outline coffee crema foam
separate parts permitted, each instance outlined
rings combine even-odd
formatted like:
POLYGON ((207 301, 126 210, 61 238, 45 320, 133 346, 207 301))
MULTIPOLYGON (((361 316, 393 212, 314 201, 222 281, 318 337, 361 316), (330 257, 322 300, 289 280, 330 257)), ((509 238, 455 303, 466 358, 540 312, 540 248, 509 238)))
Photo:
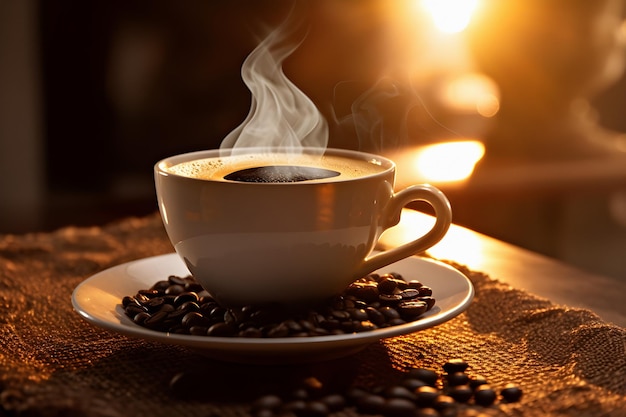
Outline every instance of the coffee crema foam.
POLYGON ((331 182, 357 178, 375 174, 388 169, 378 161, 368 161, 333 155, 315 155, 267 154, 248 154, 242 155, 198 159, 177 164, 166 168, 167 171, 173 174, 191 178, 216 181, 233 182, 223 178, 238 171, 254 168, 272 166, 298 166, 310 168, 319 168, 338 172, 339 175, 328 178, 307 180, 306 182, 331 182))

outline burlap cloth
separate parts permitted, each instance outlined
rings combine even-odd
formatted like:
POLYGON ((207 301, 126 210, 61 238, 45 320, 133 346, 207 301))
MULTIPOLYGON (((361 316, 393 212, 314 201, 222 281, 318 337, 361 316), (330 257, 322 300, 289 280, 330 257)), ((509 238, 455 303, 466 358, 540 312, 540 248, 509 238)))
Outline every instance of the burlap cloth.
MULTIPOLYGON (((455 265, 472 280, 476 291, 475 300, 466 312, 442 325, 414 334, 382 341, 349 358, 328 363, 292 366, 258 366, 218 363, 179 346, 168 346, 113 334, 90 325, 73 311, 70 300, 71 292, 82 280, 99 271, 127 261, 172 251, 158 215, 139 219, 131 218, 100 228, 64 228, 52 233, 0 236, 0 414, 27 416, 222 416, 248 415, 248 405, 255 387, 279 387, 313 375, 328 386, 352 384, 363 385, 391 383, 408 367, 439 367, 449 358, 464 358, 470 365, 470 371, 484 376, 495 389, 511 381, 522 387, 524 394, 520 402, 484 408, 468 407, 459 415, 547 416, 626 416, 626 329, 603 322, 591 312, 559 306, 508 286, 484 274, 455 265), (187 372, 190 391, 172 390, 170 383, 172 376, 187 372)), ((339 415, 355 415, 352 408, 339 415)))

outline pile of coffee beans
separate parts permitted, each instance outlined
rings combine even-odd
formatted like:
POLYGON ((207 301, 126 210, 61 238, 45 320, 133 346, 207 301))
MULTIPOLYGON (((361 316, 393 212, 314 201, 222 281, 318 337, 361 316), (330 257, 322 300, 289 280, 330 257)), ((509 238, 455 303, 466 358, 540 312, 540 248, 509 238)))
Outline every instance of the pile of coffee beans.
POLYGON ((319 305, 303 307, 269 305, 228 308, 222 306, 190 276, 183 277, 172 275, 147 289, 139 290, 135 295, 122 298, 122 305, 127 316, 139 325, 153 330, 172 333, 211 336, 265 338, 318 336, 355 333, 404 324, 418 319, 436 304, 431 288, 416 280, 406 282, 399 273, 371 274, 354 282, 341 294, 319 305))
POLYGON ((477 411, 484 407, 493 407, 500 403, 510 403, 520 401, 523 391, 515 384, 509 384, 498 390, 490 386, 484 377, 467 372, 468 364, 461 359, 453 359, 443 365, 443 372, 425 368, 417 368, 406 371, 398 383, 390 386, 368 389, 351 387, 342 393, 326 393, 316 396, 317 387, 311 388, 311 384, 303 384, 303 387, 296 387, 289 395, 267 394, 256 399, 251 406, 251 414, 256 417, 290 416, 303 417, 323 417, 352 407, 361 414, 380 415, 391 417, 451 417, 458 416, 461 410, 471 409, 477 411))

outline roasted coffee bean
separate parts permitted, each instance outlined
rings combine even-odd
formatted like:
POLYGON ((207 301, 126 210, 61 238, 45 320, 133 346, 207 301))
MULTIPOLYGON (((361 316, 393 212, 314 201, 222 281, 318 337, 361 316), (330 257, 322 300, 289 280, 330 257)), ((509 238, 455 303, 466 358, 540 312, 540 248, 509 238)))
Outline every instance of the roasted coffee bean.
POLYGON ((374 330, 378 328, 375 324, 368 320, 363 320, 365 321, 357 321, 354 325, 353 329, 357 332, 361 332, 370 331, 374 330))
POLYGON ((361 412, 371 414, 383 414, 385 407, 386 400, 383 396, 374 394, 367 393, 357 398, 356 403, 357 409, 361 412))
POLYGON ((197 302, 199 299, 197 293, 193 292, 186 291, 179 294, 175 297, 173 305, 177 306, 181 306, 180 305, 186 302, 197 302))
POLYGON ((147 289, 145 290, 139 290, 138 293, 146 297, 151 298, 156 297, 163 294, 159 291, 154 289, 147 289))
POLYGON ((181 322, 182 326, 186 328, 190 328, 194 326, 202 326, 207 327, 211 325, 211 321, 200 313, 192 311, 188 313, 183 316, 181 322))
POLYGON ((220 306, 216 306, 210 311, 209 316, 210 318, 219 320, 223 320, 225 315, 227 311, 226 309, 220 306))
POLYGON ((362 321, 369 320, 369 318, 368 314, 366 310, 361 308, 350 308, 349 310, 345 310, 349 313, 349 316, 354 320, 362 321))
POLYGON ((252 411, 255 412, 262 410, 278 410, 283 404, 283 400, 277 395, 271 394, 267 394, 256 399, 252 404, 252 411))
POLYGON ((469 384, 472 389, 476 390, 479 386, 487 384, 487 380, 483 377, 479 375, 470 375, 469 380, 469 384))
POLYGON ((440 413, 436 409, 429 407, 427 408, 423 408, 416 411, 415 417, 441 417, 440 413))
POLYGON ((339 394, 328 394, 319 399, 319 401, 326 405, 326 406, 330 412, 333 412, 341 410, 346 407, 347 403, 346 398, 339 394))
POLYGON ((414 393, 416 397, 415 402, 420 407, 432 407, 435 401, 440 394, 438 389, 429 385, 417 388, 414 393))
POLYGON ((168 275, 168 281, 170 285, 176 285, 184 287, 189 281, 190 280, 186 277, 182 277, 174 275, 170 275, 169 277, 168 275))
POLYGON ((347 401, 348 401, 352 404, 357 404, 360 398, 368 394, 368 391, 362 388, 352 386, 347 389, 345 393, 347 401))
POLYGON ((451 359, 444 364, 443 368, 446 373, 451 374, 457 372, 465 372, 469 366, 467 362, 466 362, 461 359, 455 358, 456 359, 451 359))
POLYGON ((160 280, 162 281, 158 281, 149 289, 155 290, 161 292, 163 292, 171 285, 169 281, 167 280, 160 280))
POLYGON ((137 293, 134 298, 139 304, 143 306, 144 305, 151 299, 144 295, 143 294, 137 293))
POLYGON ((409 390, 414 391, 418 388, 427 385, 424 381, 418 379, 412 378, 405 378, 401 383, 402 383, 402 385, 409 389, 409 390))
POLYGON ((171 285, 165 290, 165 294, 172 295, 178 295, 184 292, 185 290, 184 286, 182 285, 171 285))
POLYGON ((129 317, 134 318, 137 314, 142 313, 147 313, 148 309, 145 307, 140 305, 132 304, 125 308, 126 313, 129 317))
POLYGON ((267 337, 274 338, 278 338, 287 337, 289 334, 289 330, 288 326, 283 323, 281 323, 278 325, 270 328, 266 333, 267 337))
POLYGON ((330 412, 330 410, 326 404, 320 401, 313 400, 315 401, 308 401, 303 409, 296 414, 300 417, 323 417, 327 416, 330 412))
POLYGON ((420 368, 416 368, 408 370, 408 375, 410 378, 414 378, 422 381, 428 385, 434 387, 436 384, 439 377, 438 373, 434 369, 420 368))
POLYGON ((400 292, 400 294, 403 300, 411 300, 416 298, 420 296, 419 290, 408 288, 400 292))
POLYGON ((387 304, 393 304, 397 303, 402 300, 402 296, 399 294, 379 294, 379 300, 384 303, 387 304))
POLYGON ((203 287, 200 284, 191 282, 184 285, 185 289, 188 292, 193 292, 197 294, 198 294, 204 291, 203 287))
POLYGON ((427 311, 427 303, 420 301, 402 301, 397 306, 401 316, 411 318, 420 316, 427 311))
POLYGON ((200 310, 200 305, 196 302, 192 301, 188 301, 179 305, 176 309, 177 310, 181 311, 194 312, 199 312, 200 310))
POLYGON ((420 297, 421 296, 432 296, 433 292, 431 288, 426 286, 422 286, 418 289, 420 297))
POLYGON ((333 310, 331 313, 332 317, 333 317, 339 320, 347 320, 351 318, 351 316, 349 312, 344 310, 333 310))
POLYGON ((385 306, 378 309, 379 312, 385 317, 386 321, 391 321, 391 320, 400 318, 400 316, 399 312, 395 309, 389 306, 385 306))
POLYGON ((151 317, 151 316, 149 313, 145 312, 140 312, 133 317, 133 321, 138 324, 141 325, 145 325, 145 321, 151 317))
POLYGON ((169 313, 165 312, 158 312, 146 319, 143 323, 146 327, 153 329, 161 329, 165 327, 163 325, 169 313))
POLYGON ((370 321, 377 325, 379 325, 383 324, 386 320, 384 315, 380 311, 373 307, 367 307, 365 310, 370 321))
POLYGON ((305 409, 307 405, 307 401, 299 399, 294 399, 288 402, 287 402, 281 407, 281 411, 294 413, 297 416, 303 414, 305 409))
POLYGON ((167 312, 168 314, 168 319, 170 319, 169 314, 171 314, 174 310, 175 312, 175 308, 173 305, 169 304, 162 304, 158 311, 163 312, 167 312))
POLYGON ((377 300, 380 293, 376 285, 369 284, 363 285, 358 284, 354 284, 354 288, 353 286, 348 287, 348 293, 352 294, 358 298, 363 300, 366 302, 371 302, 377 300))
POLYGON ((430 310, 434 306, 436 301, 435 298, 431 297, 432 296, 422 297, 421 296, 417 298, 417 299, 426 303, 427 305, 427 310, 430 310))
POLYGON ((474 400, 476 404, 484 406, 489 406, 493 404, 497 398, 497 394, 488 384, 484 384, 478 386, 474 391, 474 400))
POLYGON ((471 399, 473 394, 473 390, 467 385, 460 385, 452 387, 448 390, 448 395, 456 401, 460 403, 466 403, 471 399))
POLYGON ((410 391, 409 389, 404 386, 400 385, 394 385, 389 387, 384 390, 384 395, 388 398, 403 398, 408 399, 413 401, 416 397, 414 392, 410 391))
POLYGON ((412 401, 405 398, 394 397, 386 400, 383 406, 383 415, 393 417, 413 417, 417 408, 416 404, 412 401))
POLYGON ((249 327, 239 331, 238 334, 240 337, 257 338, 263 337, 263 333, 260 329, 253 327, 249 327))
POLYGON ((157 297, 149 300, 145 305, 149 310, 150 311, 154 312, 159 310, 161 306, 165 303, 165 300, 161 297, 157 297))
POLYGON ((422 287, 423 285, 420 281, 416 280, 411 280, 407 282, 407 288, 416 289, 418 289, 422 287))
POLYGON ((507 402, 516 402, 520 400, 522 396, 522 390, 517 386, 511 383, 509 383, 502 389, 500 393, 503 399, 507 402))
POLYGON ((208 328, 204 326, 191 326, 189 329, 189 333, 192 335, 204 336, 208 335, 208 328))
POLYGON ((378 281, 377 287, 380 293, 387 294, 393 294, 394 292, 398 287, 397 281, 395 279, 384 277, 379 283, 378 281))
POLYGON ((463 372, 455 372, 446 376, 446 380, 449 386, 468 385, 470 377, 465 373, 463 372))
POLYGON ((456 401, 451 397, 447 395, 442 394, 437 397, 433 403, 433 408, 441 412, 442 411, 447 410, 454 409, 458 406, 457 405, 456 401))
POLYGON ((230 336, 236 334, 236 329, 229 325, 223 322, 222 322, 211 325, 207 331, 207 336, 217 336, 215 337, 230 336))
POLYGON ((386 324, 388 326, 397 326, 401 325, 406 324, 406 321, 400 317, 389 320, 386 324))
POLYGON ((122 305, 125 309, 130 306, 132 305, 137 306, 141 306, 141 305, 134 297, 128 296, 124 296, 122 299, 122 305))

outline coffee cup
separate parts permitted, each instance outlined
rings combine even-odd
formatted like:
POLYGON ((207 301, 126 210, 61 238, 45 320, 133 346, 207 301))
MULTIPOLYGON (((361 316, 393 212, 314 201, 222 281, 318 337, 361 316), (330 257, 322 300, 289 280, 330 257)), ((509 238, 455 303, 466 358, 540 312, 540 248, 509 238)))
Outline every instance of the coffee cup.
POLYGON ((224 305, 313 303, 340 293, 352 282, 380 268, 428 249, 445 235, 451 223, 451 207, 445 195, 435 187, 425 184, 411 186, 394 193, 395 163, 382 156, 351 150, 309 148, 281 150, 247 148, 242 150, 216 149, 171 156, 156 163, 154 170, 158 205, 167 234, 174 248, 196 280, 219 302, 224 305), (402 208, 414 201, 424 201, 434 208, 435 222, 428 232, 401 246, 380 252, 373 251, 382 232, 398 223, 402 208))

